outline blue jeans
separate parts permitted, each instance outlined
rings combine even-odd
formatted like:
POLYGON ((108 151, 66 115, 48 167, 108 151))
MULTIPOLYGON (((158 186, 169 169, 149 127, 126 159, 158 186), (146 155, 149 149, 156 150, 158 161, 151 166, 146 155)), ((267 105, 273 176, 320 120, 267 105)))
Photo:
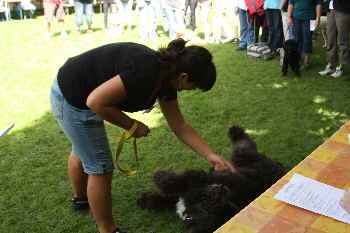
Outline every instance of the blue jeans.
POLYGON ((299 47, 299 51, 307 55, 311 54, 312 52, 312 34, 310 28, 310 20, 306 20, 296 19, 294 18, 293 20, 295 32, 296 40, 298 41, 299 47))
POLYGON ((254 43, 254 27, 253 23, 249 23, 248 20, 248 15, 246 10, 240 9, 239 10, 240 28, 240 40, 239 47, 244 48, 245 48, 249 45, 254 43))
POLYGON ((267 9, 266 12, 267 21, 269 34, 270 41, 268 46, 272 49, 270 50, 275 50, 282 47, 283 41, 284 41, 282 20, 281 11, 278 9, 267 9))
POLYGON ((83 3, 76 1, 74 2, 75 14, 75 19, 76 25, 79 29, 83 24, 83 15, 85 15, 86 19, 86 24, 88 25, 92 25, 92 20, 93 8, 92 10, 93 4, 91 3, 83 3))
POLYGON ((52 113, 63 130, 66 136, 72 144, 72 152, 81 160, 83 167, 85 173, 93 175, 104 174, 112 172, 114 168, 111 152, 103 120, 89 109, 79 109, 69 104, 62 94, 55 77, 51 90, 51 97, 50 95, 52 113))

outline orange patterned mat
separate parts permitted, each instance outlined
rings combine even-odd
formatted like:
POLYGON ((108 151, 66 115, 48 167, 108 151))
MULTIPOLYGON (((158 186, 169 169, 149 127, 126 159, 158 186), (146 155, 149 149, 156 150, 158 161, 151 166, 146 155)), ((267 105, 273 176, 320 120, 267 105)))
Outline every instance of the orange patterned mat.
POLYGON ((350 186, 350 146, 348 136, 350 133, 350 120, 314 151, 283 177, 255 200, 216 231, 213 233, 350 233, 350 225, 332 219, 274 199, 273 197, 284 184, 288 183, 289 179, 296 173, 339 188, 346 189, 350 186))

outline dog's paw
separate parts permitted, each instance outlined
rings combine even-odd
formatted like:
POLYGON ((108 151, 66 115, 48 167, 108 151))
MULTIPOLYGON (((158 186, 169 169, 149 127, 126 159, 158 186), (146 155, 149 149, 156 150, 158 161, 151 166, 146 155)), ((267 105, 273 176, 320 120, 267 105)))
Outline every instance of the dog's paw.
POLYGON ((156 194, 151 192, 144 192, 146 193, 141 193, 137 199, 137 206, 138 206, 142 209, 154 209, 157 205, 157 199, 158 199, 156 194))
POLYGON ((156 192, 143 192, 137 199, 137 205, 142 209, 150 209, 157 210, 168 209, 173 208, 178 200, 179 197, 175 195, 166 195, 162 193, 156 192))

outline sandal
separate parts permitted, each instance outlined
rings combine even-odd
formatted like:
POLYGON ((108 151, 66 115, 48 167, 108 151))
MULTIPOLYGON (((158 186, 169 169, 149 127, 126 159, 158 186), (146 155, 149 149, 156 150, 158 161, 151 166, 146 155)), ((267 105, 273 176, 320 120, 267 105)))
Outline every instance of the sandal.
POLYGON ((89 205, 88 200, 86 197, 74 197, 74 199, 73 197, 71 201, 72 203, 72 208, 77 211, 80 211, 89 209, 89 205))
POLYGON ((122 231, 118 228, 116 228, 115 231, 111 232, 114 233, 126 233, 128 232, 122 231))
POLYGON ((308 64, 305 64, 301 65, 300 70, 301 71, 305 71, 309 70, 311 66, 309 62, 308 64))

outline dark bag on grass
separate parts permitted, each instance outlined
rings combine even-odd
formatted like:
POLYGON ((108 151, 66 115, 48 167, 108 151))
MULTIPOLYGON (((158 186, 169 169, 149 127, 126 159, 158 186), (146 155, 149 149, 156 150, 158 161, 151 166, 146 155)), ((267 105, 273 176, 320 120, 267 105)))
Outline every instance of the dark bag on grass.
POLYGON ((274 53, 273 52, 269 47, 267 43, 263 42, 259 42, 247 46, 247 56, 253 58, 263 60, 268 60, 273 58, 274 57, 274 53))

